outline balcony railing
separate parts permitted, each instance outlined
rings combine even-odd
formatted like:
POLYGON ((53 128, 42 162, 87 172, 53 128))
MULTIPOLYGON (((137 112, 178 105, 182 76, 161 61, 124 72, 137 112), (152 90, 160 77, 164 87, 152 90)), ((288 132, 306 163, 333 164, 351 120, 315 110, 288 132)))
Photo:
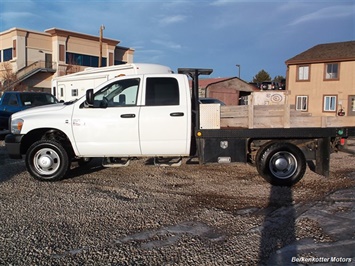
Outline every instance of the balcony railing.
POLYGON ((56 63, 54 62, 40 61, 36 61, 25 67, 19 70, 16 74, 16 80, 15 80, 4 85, 3 89, 4 91, 9 90, 15 86, 19 83, 25 80, 35 74, 39 72, 52 72, 52 73, 56 72, 56 67, 55 69, 56 63))

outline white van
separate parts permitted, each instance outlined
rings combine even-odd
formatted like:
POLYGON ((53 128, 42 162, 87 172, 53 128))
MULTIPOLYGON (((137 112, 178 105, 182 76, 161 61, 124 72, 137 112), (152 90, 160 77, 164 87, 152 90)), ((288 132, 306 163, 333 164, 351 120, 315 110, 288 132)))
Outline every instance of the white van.
POLYGON ((82 97, 89 88, 94 88, 110 79, 124 75, 143 74, 170 74, 174 72, 167 66, 157 64, 139 63, 131 63, 127 64, 96 68, 87 68, 83 71, 63 76, 56 77, 52 79, 51 93, 60 101, 68 101, 82 97))

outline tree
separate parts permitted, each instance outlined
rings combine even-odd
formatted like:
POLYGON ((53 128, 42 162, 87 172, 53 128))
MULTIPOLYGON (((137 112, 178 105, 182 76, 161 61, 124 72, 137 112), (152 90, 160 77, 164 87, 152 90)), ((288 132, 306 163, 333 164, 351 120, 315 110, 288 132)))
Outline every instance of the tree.
POLYGON ((271 81, 271 77, 268 72, 267 72, 263 69, 257 73, 253 78, 252 82, 255 83, 267 82, 271 81))
POLYGON ((273 81, 276 82, 281 82, 285 80, 285 77, 280 75, 276 76, 275 76, 273 81))
POLYGON ((9 90, 12 91, 22 91, 26 89, 27 85, 25 85, 21 84, 17 76, 17 74, 13 72, 13 70, 12 66, 10 62, 2 62, 4 63, 0 63, 0 92, 9 90))
POLYGON ((0 90, 2 91, 6 89, 7 85, 12 83, 16 81, 17 78, 15 73, 13 72, 11 63, 9 62, 2 62, 4 63, 0 64, 0 90))

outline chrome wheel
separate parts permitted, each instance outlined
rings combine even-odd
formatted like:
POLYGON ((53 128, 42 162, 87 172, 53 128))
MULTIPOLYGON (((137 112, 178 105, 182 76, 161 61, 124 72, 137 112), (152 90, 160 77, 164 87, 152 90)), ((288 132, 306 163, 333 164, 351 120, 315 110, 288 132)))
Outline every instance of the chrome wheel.
POLYGON ((36 171, 41 175, 51 175, 55 173, 58 169, 60 166, 61 161, 60 157, 57 152, 52 149, 48 148, 44 148, 37 151, 33 158, 33 165, 36 171))
POLYGON ((270 172, 276 177, 280 179, 286 179, 290 177, 296 172, 298 165, 297 160, 294 155, 288 152, 278 151, 280 152, 275 153, 270 159, 269 164, 270 172))
POLYGON ((71 160, 69 157, 67 152, 61 143, 51 140, 44 139, 33 143, 27 151, 25 160, 27 169, 31 175, 38 180, 43 181, 56 181, 60 180, 65 177, 70 168, 70 164, 71 160))
POLYGON ((306 169, 306 160, 305 156, 301 150, 295 145, 291 143, 283 142, 270 142, 265 145, 259 149, 256 158, 256 166, 259 173, 263 178, 271 184, 281 186, 291 186, 297 183, 304 176, 306 169))

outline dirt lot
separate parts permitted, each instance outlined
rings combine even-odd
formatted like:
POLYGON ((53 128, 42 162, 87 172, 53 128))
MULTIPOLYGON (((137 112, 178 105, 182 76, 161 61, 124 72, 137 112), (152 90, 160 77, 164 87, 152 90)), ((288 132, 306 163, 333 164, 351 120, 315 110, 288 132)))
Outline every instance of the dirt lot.
POLYGON ((333 242, 332 238, 324 233, 315 220, 297 219, 306 209, 336 190, 355 186, 355 171, 354 156, 341 153, 331 155, 331 174, 328 179, 318 175, 308 169, 305 178, 291 189, 283 187, 272 187, 259 177, 255 168, 244 164, 202 166, 197 164, 184 164, 180 167, 155 167, 146 160, 135 160, 126 168, 102 168, 99 160, 92 161, 87 167, 74 169, 70 177, 60 182, 53 183, 39 182, 30 177, 26 171, 24 161, 8 160, 2 141, 0 143, 0 265, 257 265, 267 264, 268 258, 280 248, 301 239, 310 238, 315 242, 333 242))

